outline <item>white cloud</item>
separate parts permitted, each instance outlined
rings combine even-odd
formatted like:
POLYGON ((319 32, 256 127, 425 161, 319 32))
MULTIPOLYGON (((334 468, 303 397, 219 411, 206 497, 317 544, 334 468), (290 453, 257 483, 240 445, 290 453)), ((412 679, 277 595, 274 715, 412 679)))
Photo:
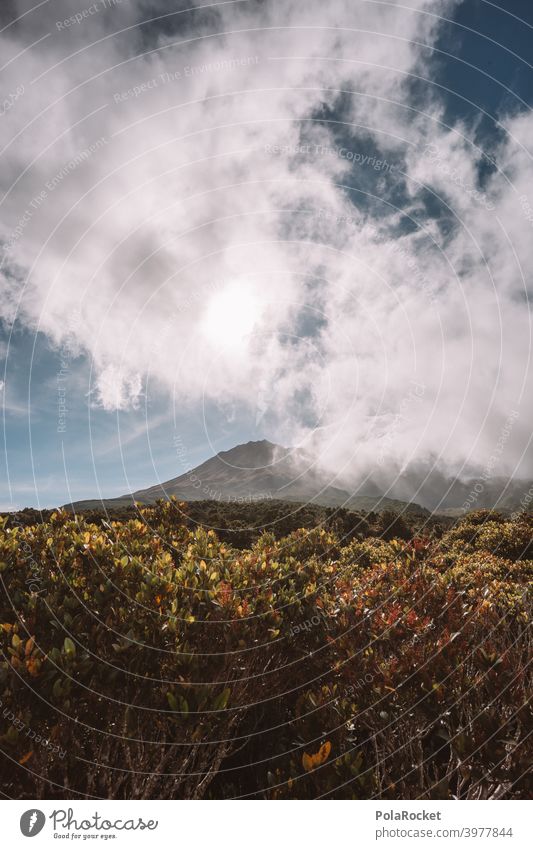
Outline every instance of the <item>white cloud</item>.
POLYGON ((21 268, 27 276, 21 315, 29 326, 44 330, 58 345, 69 333, 94 361, 93 397, 108 411, 140 404, 145 378, 185 406, 208 400, 251 404, 257 420, 293 439, 316 439, 325 462, 336 468, 370 469, 379 453, 402 468, 412 458, 436 458, 449 467, 483 464, 509 411, 519 406, 520 416, 501 464, 509 470, 522 461, 531 415, 529 309, 524 297, 532 254, 531 226, 523 198, 533 198, 533 171, 526 151, 533 133, 530 114, 502 119, 507 134, 493 153, 500 167, 480 189, 477 175, 481 154, 472 141, 473 129, 463 124, 445 128, 437 93, 428 92, 424 110, 410 93, 409 74, 428 75, 428 53, 417 44, 434 42, 439 22, 425 11, 449 14, 456 4, 418 0, 410 6, 293 0, 282 4, 233 4, 173 34, 134 28, 110 38, 110 25, 133 26, 148 6, 133 2, 114 16, 99 13, 63 32, 54 23, 72 13, 69 4, 57 4, 0 36, 7 60, 47 31, 53 35, 6 69, 6 88, 24 85, 24 93, 3 118, 1 234, 12 247, 4 265, 2 314, 11 320, 21 288, 21 268), (212 328, 217 307, 242 286, 261 309, 245 347, 209 344, 205 337, 206 309, 212 328), (424 185, 450 205, 448 231, 426 210, 424 185), (324 120, 338 106, 342 93, 344 127, 324 120), (395 210, 389 189, 404 184, 405 198, 395 210), (414 383, 425 388, 416 401, 405 404, 414 383), (374 167, 384 159, 397 165, 394 171, 374 167), (353 158, 335 152, 344 145, 353 158))

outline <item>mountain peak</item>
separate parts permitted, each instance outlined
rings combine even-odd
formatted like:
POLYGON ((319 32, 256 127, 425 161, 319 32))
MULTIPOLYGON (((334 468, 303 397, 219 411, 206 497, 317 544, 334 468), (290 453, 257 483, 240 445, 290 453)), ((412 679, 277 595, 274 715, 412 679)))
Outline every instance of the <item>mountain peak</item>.
POLYGON ((229 466, 241 468, 251 468, 255 469, 266 466, 270 466, 275 460, 276 456, 283 457, 288 450, 266 439, 255 441, 251 440, 246 443, 239 444, 228 450, 219 452, 216 456, 229 466))
MULTIPOLYGON (((266 439, 252 440, 216 454, 196 468, 168 481, 159 483, 152 487, 105 502, 109 506, 129 506, 132 501, 150 504, 161 498, 167 499, 172 496, 184 501, 203 500, 238 503, 280 500, 299 503, 311 502, 333 507, 349 506, 353 509, 382 509, 389 505, 401 510, 407 507, 404 503, 385 498, 381 495, 359 497, 336 486, 327 473, 323 472, 299 451, 275 444, 266 439)), ((79 510, 94 508, 97 502, 78 502, 71 506, 79 510)), ((409 505, 420 511, 419 505, 409 505)))

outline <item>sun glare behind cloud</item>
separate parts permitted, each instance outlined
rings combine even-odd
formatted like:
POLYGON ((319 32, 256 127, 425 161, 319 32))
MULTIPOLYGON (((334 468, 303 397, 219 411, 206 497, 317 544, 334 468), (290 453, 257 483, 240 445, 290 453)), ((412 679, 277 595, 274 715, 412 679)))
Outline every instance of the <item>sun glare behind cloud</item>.
POLYGON ((203 333, 215 344, 223 347, 234 347, 242 344, 252 332, 260 317, 260 305, 258 299, 246 289, 245 284, 235 283, 214 295, 208 305, 202 325, 203 333))

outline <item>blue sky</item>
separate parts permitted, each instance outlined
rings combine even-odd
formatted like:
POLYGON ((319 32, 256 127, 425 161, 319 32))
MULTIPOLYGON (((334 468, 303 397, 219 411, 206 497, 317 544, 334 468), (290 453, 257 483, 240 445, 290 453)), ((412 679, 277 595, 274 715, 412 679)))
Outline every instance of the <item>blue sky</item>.
POLYGON ((86 497, 113 497, 177 475, 197 465, 209 456, 240 442, 263 437, 261 429, 256 429, 254 419, 241 410, 238 427, 228 420, 228 413, 220 417, 217 410, 205 411, 211 425, 210 440, 205 437, 204 411, 196 408, 180 414, 165 395, 158 395, 133 411, 106 411, 90 403, 91 365, 87 357, 82 355, 70 359, 51 347, 45 335, 23 331, 4 336, 9 352, 5 367, 4 430, 5 450, 2 457, 2 508, 11 510, 13 506, 53 506, 86 497), (186 446, 187 461, 178 449, 180 445, 186 446))
POLYGON ((84 14, 90 4, 78 0, 45 5, 12 24, 30 5, 13 1, 2 15, 0 38, 6 60, 2 124, 0 361, 3 409, 0 509, 54 506, 76 498, 111 497, 165 480, 240 442, 263 438, 312 448, 330 469, 364 475, 385 444, 392 474, 416 461, 464 474, 483 468, 511 408, 521 413, 502 460, 501 474, 530 476, 530 237, 531 141, 533 10, 526 1, 505 2, 505 10, 483 0, 421 3, 330 3, 240 3, 180 16, 164 17, 176 4, 140 1, 84 14), (425 386, 415 409, 403 415, 411 384, 425 386))

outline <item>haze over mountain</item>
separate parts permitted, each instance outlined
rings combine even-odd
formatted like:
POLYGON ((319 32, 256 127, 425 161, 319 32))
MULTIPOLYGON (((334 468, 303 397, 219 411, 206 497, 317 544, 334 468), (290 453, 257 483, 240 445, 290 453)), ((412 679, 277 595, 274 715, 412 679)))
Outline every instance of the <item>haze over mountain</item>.
POLYGON ((183 501, 214 500, 223 502, 246 503, 264 500, 278 500, 301 503, 312 502, 319 505, 370 511, 391 508, 404 512, 433 512, 451 515, 460 515, 468 510, 496 508, 507 512, 529 508, 533 500, 533 488, 530 481, 507 480, 498 476, 484 481, 447 478, 433 470, 411 469, 398 476, 396 482, 387 488, 369 477, 360 488, 338 484, 307 455, 299 450, 284 448, 265 439, 260 441, 251 441, 215 455, 197 467, 165 482, 113 499, 78 501, 69 506, 78 510, 130 506, 133 501, 148 505, 159 499, 176 498, 183 501))
POLYGON ((78 501, 71 505, 77 510, 129 506, 133 501, 145 504, 172 497, 185 501, 214 500, 223 502, 246 503, 264 500, 278 500, 301 503, 312 502, 319 505, 370 511, 391 508, 404 512, 435 512, 457 516, 469 510, 497 508, 508 512, 526 508, 533 502, 531 483, 526 481, 510 481, 500 478, 484 481, 451 479, 431 471, 424 476, 423 470, 406 470, 388 490, 369 478, 360 488, 338 484, 304 452, 280 446, 266 440, 248 442, 217 454, 195 468, 165 482, 114 499, 78 501))
POLYGON ((175 497, 182 501, 213 500, 240 503, 264 500, 283 500, 291 502, 309 502, 329 506, 346 506, 356 509, 368 510, 395 507, 402 510, 411 508, 423 513, 423 508, 383 496, 370 485, 364 491, 355 493, 331 483, 327 474, 318 469, 313 460, 302 452, 282 447, 266 440, 248 442, 217 454, 197 467, 173 479, 122 497, 103 501, 80 501, 71 505, 77 509, 88 509, 103 506, 115 507, 131 505, 132 500, 144 504, 154 503, 157 499, 175 497))

